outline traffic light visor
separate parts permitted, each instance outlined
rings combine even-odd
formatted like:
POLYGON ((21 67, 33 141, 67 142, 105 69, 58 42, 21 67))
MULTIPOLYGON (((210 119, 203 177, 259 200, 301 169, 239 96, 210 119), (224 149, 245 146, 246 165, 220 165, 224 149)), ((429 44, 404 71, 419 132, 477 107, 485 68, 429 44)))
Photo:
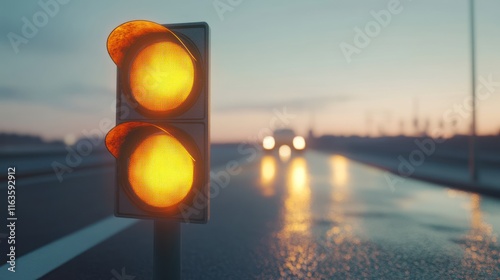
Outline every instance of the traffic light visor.
MULTIPOLYGON (((160 34, 168 37, 179 42, 179 44, 183 45, 182 41, 169 29, 161 25, 154 22, 143 20, 135 20, 133 21, 125 22, 114 29, 107 38, 107 47, 109 55, 117 66, 121 67, 126 55, 133 46, 142 40, 148 37, 160 34)), ((190 55, 194 58, 194 57, 190 52, 190 55)))
POLYGON ((195 80, 199 76, 196 57, 188 46, 193 45, 180 38, 166 27, 149 21, 140 20, 124 23, 112 31, 108 38, 107 46, 110 56, 121 71, 120 79, 125 95, 133 103, 137 103, 142 112, 151 115, 167 115, 186 110, 198 94, 195 80))

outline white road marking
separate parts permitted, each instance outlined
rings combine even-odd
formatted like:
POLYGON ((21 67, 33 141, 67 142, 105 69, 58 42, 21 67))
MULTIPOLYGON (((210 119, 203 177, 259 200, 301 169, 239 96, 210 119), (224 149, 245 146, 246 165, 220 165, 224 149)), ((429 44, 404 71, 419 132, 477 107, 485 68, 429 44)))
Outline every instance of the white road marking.
POLYGON ((131 219, 117 218, 112 215, 102 220, 59 239, 16 259, 14 273, 8 270, 9 262, 0 267, 0 279, 38 279, 58 267, 105 240, 118 233, 139 222, 139 220, 131 219))

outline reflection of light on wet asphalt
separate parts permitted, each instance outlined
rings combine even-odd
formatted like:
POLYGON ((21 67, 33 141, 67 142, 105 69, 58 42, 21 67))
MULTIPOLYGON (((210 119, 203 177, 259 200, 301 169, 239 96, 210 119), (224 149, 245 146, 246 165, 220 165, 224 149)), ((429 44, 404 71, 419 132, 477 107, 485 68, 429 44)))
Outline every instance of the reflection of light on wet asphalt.
POLYGON ((485 277, 491 277, 495 275, 500 279, 500 275, 497 274, 500 267, 500 251, 498 250, 497 237, 494 233, 491 225, 484 222, 483 218, 483 214, 481 210, 481 197, 476 194, 463 193, 469 197, 470 201, 469 209, 470 211, 470 229, 466 235, 458 241, 464 251, 462 263, 463 268, 460 270, 465 270, 467 274, 465 279, 485 279, 485 277))
POLYGON ((367 277, 372 275, 371 271, 377 268, 377 252, 371 244, 362 241, 357 235, 357 231, 360 231, 359 222, 354 219, 346 217, 346 205, 352 202, 351 191, 349 183, 349 175, 350 169, 349 160, 342 156, 334 155, 329 158, 330 174, 331 178, 330 182, 331 198, 328 216, 332 226, 326 231, 322 247, 325 252, 325 257, 322 264, 330 263, 335 265, 330 266, 327 274, 334 275, 345 278, 352 278, 367 277))
POLYGON ((268 197, 275 195, 274 185, 274 181, 276 173, 277 166, 276 165, 276 160, 273 156, 265 155, 261 160, 261 164, 260 185, 261 191, 263 196, 268 197))
POLYGON ((414 277, 428 279, 441 275, 446 279, 484 279, 499 279, 500 265, 500 253, 495 232, 490 224, 486 223, 480 206, 481 196, 429 187, 424 183, 416 181, 395 195, 384 196, 369 186, 362 185, 363 180, 371 182, 379 180, 383 173, 366 173, 363 167, 337 155, 325 157, 309 153, 302 157, 293 157, 287 162, 264 160, 261 165, 274 166, 267 175, 261 169, 261 183, 271 182, 274 191, 283 186, 283 200, 280 222, 270 248, 277 262, 273 267, 277 267, 280 279, 363 279, 367 278, 388 279, 410 279, 414 277), (459 231, 467 216, 457 211, 463 202, 467 202, 467 210, 470 214, 470 230, 459 231), (362 180, 353 181, 354 174, 363 174, 362 180))
POLYGON ((284 227, 277 233, 279 244, 279 257, 284 261, 279 265, 280 276, 284 278, 310 278, 315 270, 317 265, 317 261, 315 251, 316 250, 311 231, 312 218, 311 209, 311 191, 309 183, 309 177, 306 162, 304 158, 293 158, 287 171, 286 178, 286 191, 284 203, 283 216, 284 227))
POLYGON ((333 155, 335 156, 330 157, 330 161, 332 178, 332 185, 340 187, 345 187, 348 182, 349 178, 348 167, 348 159, 342 156, 338 155, 333 155))
POLYGON ((351 220, 346 218, 344 204, 349 203, 350 190, 348 184, 349 161, 345 157, 333 156, 325 163, 329 164, 330 185, 329 190, 330 195, 327 211, 320 213, 313 213, 312 208, 313 187, 309 172, 307 162, 303 157, 293 158, 287 171, 286 178, 286 191, 283 212, 284 225, 277 235, 279 242, 278 254, 282 261, 279 267, 281 278, 316 278, 328 275, 332 276, 349 277, 359 276, 368 277, 377 260, 376 250, 368 242, 362 242, 356 234, 355 229, 360 227, 351 220), (315 220, 326 221, 327 228, 320 228, 315 225, 315 220))
POLYGON ((329 159, 331 178, 332 176, 331 185, 331 199, 332 201, 329 214, 334 226, 327 232, 327 243, 332 241, 337 245, 341 244, 347 239, 352 239, 353 235, 352 230, 352 225, 345 223, 345 216, 342 207, 342 203, 345 203, 349 196, 349 188, 346 187, 348 167, 347 159, 341 156, 335 155, 329 159))

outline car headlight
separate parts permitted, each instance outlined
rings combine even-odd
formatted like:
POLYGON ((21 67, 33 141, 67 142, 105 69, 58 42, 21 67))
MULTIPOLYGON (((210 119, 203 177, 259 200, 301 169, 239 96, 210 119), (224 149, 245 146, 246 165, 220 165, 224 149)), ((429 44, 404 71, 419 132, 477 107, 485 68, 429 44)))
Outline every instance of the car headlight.
POLYGON ((305 139, 301 136, 295 136, 293 140, 293 147, 297 150, 301 150, 305 149, 306 145, 305 139))
POLYGON ((275 146, 275 139, 271 136, 266 136, 263 140, 263 148, 266 150, 272 150, 275 146))

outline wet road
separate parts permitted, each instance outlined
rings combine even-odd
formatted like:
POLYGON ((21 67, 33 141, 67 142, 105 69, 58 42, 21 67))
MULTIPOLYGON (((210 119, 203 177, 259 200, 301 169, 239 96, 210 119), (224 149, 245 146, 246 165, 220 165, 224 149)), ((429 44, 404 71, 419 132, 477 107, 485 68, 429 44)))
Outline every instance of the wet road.
POLYGON ((345 279, 377 278, 382 279, 500 279, 500 253, 497 235, 500 229, 500 201, 435 186, 417 181, 408 180, 393 191, 388 184, 386 175, 379 170, 355 163, 341 156, 309 153, 302 158, 294 158, 287 164, 270 157, 261 158, 260 184, 262 196, 279 196, 281 204, 279 221, 269 244, 275 257, 275 276, 286 278, 345 279))
MULTIPOLYGON (((221 188, 212 200, 211 219, 208 225, 183 225, 182 271, 184 279, 500 279, 500 201, 473 194, 465 193, 417 181, 407 180, 392 190, 383 171, 353 162, 344 157, 310 151, 301 156, 292 157, 286 161, 274 156, 243 159, 239 174, 230 178, 228 186, 221 188)), ((44 279, 117 279, 118 272, 141 279, 151 279, 152 247, 152 225, 150 221, 138 221, 47 274, 44 279)), ((86 197, 83 191, 79 196, 80 201, 91 200, 95 205, 109 204, 112 196, 113 169, 92 175, 93 190, 103 192, 86 197)), ((95 221, 112 214, 112 209, 109 205, 92 214, 95 221)), ((63 182, 74 189, 86 181, 76 178, 63 182)), ((25 233, 24 242, 36 237, 36 233, 25 233)), ((71 227, 71 221, 57 223, 62 227, 71 227)), ((213 171, 219 174, 225 169, 220 166, 213 171)))
MULTIPOLYGON (((223 248, 211 256, 228 266, 216 262, 210 262, 206 269, 217 270, 224 276, 225 266, 230 271, 239 271, 260 279, 443 279, 500 279, 500 249, 497 237, 500 227, 500 206, 499 201, 415 181, 408 180, 393 191, 390 187, 383 172, 351 161, 340 156, 310 152, 301 157, 295 157, 286 162, 271 156, 264 156, 257 164, 249 166, 232 183, 233 196, 245 197, 245 202, 236 202, 234 208, 240 206, 240 211, 227 210, 240 217, 231 219, 227 227, 234 227, 224 232, 219 241, 222 248, 227 246, 228 239, 235 239, 233 245, 246 253, 244 258, 238 258, 238 250, 232 249, 228 255, 223 248), (248 221, 246 236, 241 236, 241 229, 235 229, 248 221)), ((241 277, 236 274, 229 274, 228 278, 241 277)), ((195 268, 196 259, 188 263, 195 268)), ((195 279, 196 274, 186 273, 195 279)))

